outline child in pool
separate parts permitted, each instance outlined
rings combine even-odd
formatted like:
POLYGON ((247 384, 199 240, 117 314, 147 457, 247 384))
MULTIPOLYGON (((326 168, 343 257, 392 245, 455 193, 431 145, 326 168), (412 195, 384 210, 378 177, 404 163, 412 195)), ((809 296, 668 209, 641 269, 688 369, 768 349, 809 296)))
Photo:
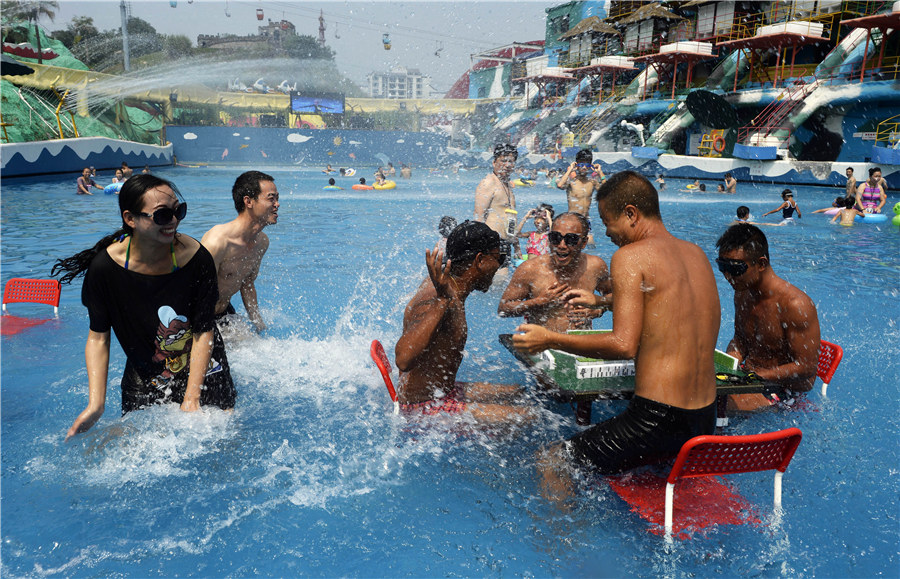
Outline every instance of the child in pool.
MULTIPOLYGON (((823 208, 813 211, 812 212, 813 214, 818 213, 824 213, 838 209, 838 213, 844 206, 844 200, 846 199, 843 195, 835 198, 833 202, 831 207, 823 208)), ((854 199, 855 204, 855 198, 850 197, 850 199, 854 199)))
MULTIPOLYGON (((545 255, 549 253, 549 246, 548 233, 552 225, 552 219, 555 213, 553 207, 542 202, 537 208, 529 210, 520 222, 515 235, 520 238, 527 238, 526 247, 526 252, 528 256, 535 255, 545 255), (534 220, 535 230, 529 233, 521 233, 525 224, 531 217, 534 220)), ((517 259, 522 259, 522 255, 517 255, 517 259)))
POLYGON ((862 216, 864 213, 855 208, 855 198, 840 198, 843 206, 838 213, 834 215, 830 222, 833 223, 840 218, 840 225, 850 227, 854 225, 855 216, 859 215, 862 216))

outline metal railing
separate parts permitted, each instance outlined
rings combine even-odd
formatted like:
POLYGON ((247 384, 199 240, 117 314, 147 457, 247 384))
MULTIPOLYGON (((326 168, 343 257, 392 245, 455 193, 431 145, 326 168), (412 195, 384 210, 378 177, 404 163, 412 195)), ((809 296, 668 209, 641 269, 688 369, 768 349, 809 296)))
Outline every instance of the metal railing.
POLYGON ((900 141, 900 121, 893 120, 900 118, 900 113, 882 121, 876 127, 876 135, 875 142, 876 146, 880 143, 886 143, 888 148, 897 148, 900 141))

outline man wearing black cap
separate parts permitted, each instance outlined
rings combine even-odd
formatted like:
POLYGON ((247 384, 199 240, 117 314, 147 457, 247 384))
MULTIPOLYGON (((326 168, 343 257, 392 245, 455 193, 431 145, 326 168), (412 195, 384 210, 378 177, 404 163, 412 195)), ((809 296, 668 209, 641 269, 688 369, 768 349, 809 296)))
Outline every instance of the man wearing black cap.
POLYGON ((427 415, 468 413, 480 423, 488 426, 531 418, 528 409, 500 404, 520 393, 518 386, 456 382, 456 375, 462 360, 467 334, 465 300, 473 290, 485 292, 490 288, 494 275, 507 261, 509 254, 499 235, 483 223, 467 221, 454 228, 447 240, 447 262, 443 263, 444 251, 426 251, 426 263, 430 277, 424 280, 405 310, 403 332, 395 347, 395 360, 401 375, 399 383, 399 397, 402 411, 427 415))
POLYGON ((494 149, 493 160, 493 171, 480 182, 476 190, 474 214, 474 221, 485 223, 493 230, 499 234, 501 238, 509 243, 518 245, 518 240, 516 236, 517 222, 516 202, 512 188, 509 182, 510 176, 515 166, 518 154, 517 150, 512 144, 498 144, 494 149))

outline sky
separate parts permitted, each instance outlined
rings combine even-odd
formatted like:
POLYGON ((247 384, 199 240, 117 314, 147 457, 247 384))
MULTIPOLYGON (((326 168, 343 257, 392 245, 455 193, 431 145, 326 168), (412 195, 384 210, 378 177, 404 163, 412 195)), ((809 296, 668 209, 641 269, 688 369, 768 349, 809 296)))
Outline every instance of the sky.
MULTIPOLYGON (((366 87, 366 75, 372 72, 385 72, 396 66, 418 69, 431 77, 434 89, 442 94, 470 67, 470 54, 511 43, 544 39, 546 8, 562 2, 523 0, 515 2, 488 2, 461 0, 454 2, 408 1, 347 2, 335 0, 316 1, 216 0, 178 0, 174 9, 168 0, 138 0, 128 2, 132 15, 148 21, 159 33, 187 35, 195 46, 198 34, 256 34, 258 26, 270 19, 277 21, 283 18, 293 23, 298 33, 318 37, 319 13, 324 13, 326 28, 326 45, 335 51, 338 70, 361 87, 366 87), (392 48, 388 51, 383 49, 382 36, 390 33, 392 48), (257 21, 257 9, 263 9, 264 22, 257 21)), ((91 16, 99 31, 121 27, 119 2, 114 0, 59 0, 59 9, 53 22, 44 19, 40 23, 50 30, 64 29, 74 16, 91 16)))

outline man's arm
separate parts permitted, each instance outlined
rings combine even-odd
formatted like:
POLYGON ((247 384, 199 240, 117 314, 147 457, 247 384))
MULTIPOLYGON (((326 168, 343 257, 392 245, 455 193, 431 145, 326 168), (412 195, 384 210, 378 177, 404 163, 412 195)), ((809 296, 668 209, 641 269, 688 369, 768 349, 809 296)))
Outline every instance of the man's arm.
POLYGON ((557 181, 556 186, 560 189, 567 189, 569 177, 571 173, 574 169, 577 163, 572 162, 563 174, 557 181))
POLYGON ((260 246, 259 250, 260 254, 253 270, 242 282, 240 291, 243 303, 249 319, 254 325, 257 332, 261 332, 265 330, 266 326, 260 314, 257 299, 257 294, 255 286, 255 280, 258 275, 262 260, 267 250, 269 242, 267 237, 263 232, 259 242, 260 246))
POLYGON ((517 330, 524 333, 513 335, 513 343, 519 349, 527 353, 536 353, 548 349, 557 349, 578 355, 608 359, 632 359, 637 354, 642 326, 644 299, 641 284, 643 273, 636 259, 632 258, 630 248, 622 248, 613 255, 611 271, 612 283, 612 291, 615 296, 613 308, 613 329, 610 333, 582 335, 552 333, 542 327, 530 324, 521 325, 517 330))
POLYGON ((476 189, 474 211, 474 220, 480 222, 484 222, 486 214, 490 207, 493 197, 493 189, 486 179, 481 181, 476 189))
POLYGON ((406 372, 415 367, 419 356, 427 349, 451 305, 452 299, 435 296, 434 298, 420 302, 407 311, 405 316, 403 333, 395 347, 395 363, 400 371, 406 372))

